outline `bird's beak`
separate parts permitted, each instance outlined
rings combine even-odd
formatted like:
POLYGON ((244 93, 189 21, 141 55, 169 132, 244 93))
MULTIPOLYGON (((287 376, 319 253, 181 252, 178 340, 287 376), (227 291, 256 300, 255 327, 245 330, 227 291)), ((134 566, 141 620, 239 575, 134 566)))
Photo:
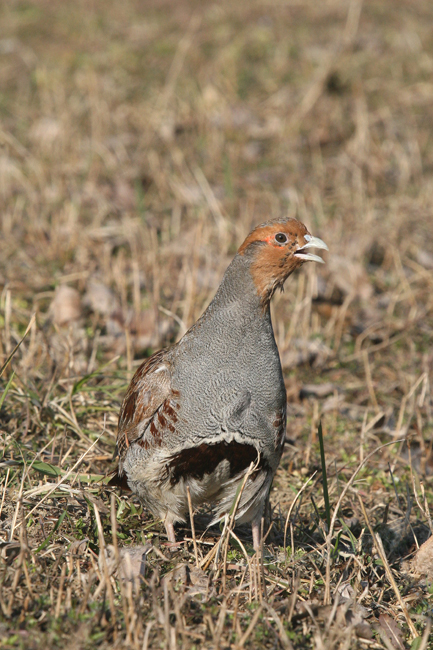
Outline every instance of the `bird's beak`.
POLYGON ((320 263, 324 263, 324 260, 320 257, 314 254, 306 252, 306 249, 311 248, 316 248, 320 249, 329 250, 327 245, 321 239, 307 234, 308 235, 304 235, 304 239, 306 242, 306 244, 297 250, 294 255, 298 257, 304 261, 315 261, 320 263))

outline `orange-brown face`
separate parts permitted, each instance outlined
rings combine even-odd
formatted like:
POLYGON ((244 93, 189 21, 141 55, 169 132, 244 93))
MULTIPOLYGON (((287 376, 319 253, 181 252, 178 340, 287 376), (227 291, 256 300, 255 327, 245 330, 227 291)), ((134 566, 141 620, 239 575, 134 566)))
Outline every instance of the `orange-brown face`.
POLYGON ((324 262, 321 258, 310 253, 308 249, 313 247, 327 250, 327 246, 322 240, 311 236, 304 224, 294 219, 289 219, 267 223, 256 227, 248 236, 237 252, 241 255, 252 254, 251 273, 258 292, 265 302, 271 298, 276 288, 282 287, 288 276, 306 261, 313 261, 324 262))

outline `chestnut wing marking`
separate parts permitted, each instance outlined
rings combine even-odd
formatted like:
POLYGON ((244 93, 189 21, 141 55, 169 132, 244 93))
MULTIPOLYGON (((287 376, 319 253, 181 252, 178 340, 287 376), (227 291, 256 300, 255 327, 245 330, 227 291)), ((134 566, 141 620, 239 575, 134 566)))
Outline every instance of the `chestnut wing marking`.
POLYGON ((150 439, 156 435, 156 441, 161 435, 161 426, 166 418, 163 414, 169 417, 173 408, 170 404, 170 398, 172 394, 170 372, 166 359, 166 349, 157 352, 144 362, 137 370, 131 382, 121 407, 118 425, 117 445, 119 457, 122 460, 130 444, 140 440, 139 445, 148 446, 154 442, 150 439))

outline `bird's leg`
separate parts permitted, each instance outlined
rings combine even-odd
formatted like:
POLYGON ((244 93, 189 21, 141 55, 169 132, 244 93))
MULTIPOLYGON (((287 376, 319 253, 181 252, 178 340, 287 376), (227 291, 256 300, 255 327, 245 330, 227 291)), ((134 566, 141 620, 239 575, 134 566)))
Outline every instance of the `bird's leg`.
POLYGON ((173 544, 176 544, 175 532, 174 531, 174 526, 172 522, 167 522, 166 520, 165 525, 166 531, 167 533, 168 541, 173 544))
POLYGON ((252 528, 253 546, 255 551, 258 552, 261 548, 261 516, 252 521, 252 528))

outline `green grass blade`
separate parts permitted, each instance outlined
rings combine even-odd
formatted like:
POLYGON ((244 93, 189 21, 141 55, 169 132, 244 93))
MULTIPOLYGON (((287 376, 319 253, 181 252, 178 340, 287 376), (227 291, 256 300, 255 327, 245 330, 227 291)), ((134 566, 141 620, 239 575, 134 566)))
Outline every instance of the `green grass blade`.
POLYGON ((10 387, 15 375, 15 371, 13 371, 11 376, 4 389, 3 393, 0 398, 0 410, 1 410, 3 403, 10 388, 10 387))
POLYGON ((102 365, 96 370, 84 376, 74 384, 72 390, 71 394, 74 395, 80 391, 83 386, 91 379, 95 377, 103 375, 103 371, 120 357, 117 355, 106 363, 102 365))
POLYGON ((66 472, 59 468, 48 463, 41 461, 37 460, 32 463, 32 469, 33 469, 43 474, 48 476, 55 477, 60 476, 66 472))
POLYGON ((328 489, 327 474, 325 456, 324 446, 323 439, 322 426, 321 421, 319 421, 318 430, 318 434, 320 450, 321 461, 322 471, 322 475, 323 493, 325 505, 326 523, 327 521, 328 532, 330 529, 331 518, 330 509, 329 496, 328 489))

